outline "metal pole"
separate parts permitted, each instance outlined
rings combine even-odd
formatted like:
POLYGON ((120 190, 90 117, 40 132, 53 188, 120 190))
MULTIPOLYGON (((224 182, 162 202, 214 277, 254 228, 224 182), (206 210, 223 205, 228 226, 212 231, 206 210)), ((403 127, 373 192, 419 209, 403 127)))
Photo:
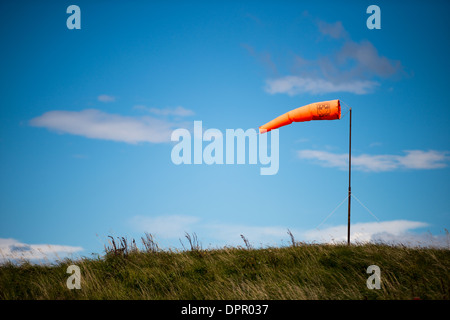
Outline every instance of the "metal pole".
POLYGON ((349 177, 348 196, 348 228, 347 237, 348 245, 350 245, 350 220, 351 200, 351 132, 352 114, 352 110, 350 107, 350 116, 349 135, 349 177))

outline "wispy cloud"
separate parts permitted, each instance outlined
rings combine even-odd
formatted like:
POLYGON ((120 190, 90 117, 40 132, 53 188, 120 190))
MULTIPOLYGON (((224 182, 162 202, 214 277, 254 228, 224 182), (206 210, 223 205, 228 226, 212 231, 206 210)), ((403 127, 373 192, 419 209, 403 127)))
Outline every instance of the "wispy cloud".
POLYGON ((284 93, 293 96, 302 93, 310 93, 315 94, 324 93, 347 92, 358 94, 365 94, 370 92, 380 84, 378 82, 365 80, 353 80, 345 82, 333 82, 333 81, 321 78, 313 78, 297 76, 287 76, 279 78, 271 79, 266 80, 266 86, 265 91, 271 94, 284 93))
POLYGON ((142 142, 158 143, 169 142, 172 129, 180 125, 167 121, 147 116, 137 117, 126 116, 108 113, 94 109, 87 109, 80 111, 50 111, 29 121, 30 125, 37 127, 43 127, 59 133, 65 133, 82 136, 89 138, 116 141, 134 144, 142 142))
POLYGON ((173 238, 177 239, 184 236, 185 232, 194 232, 194 226, 196 226, 200 219, 194 216, 180 215, 168 215, 164 216, 157 216, 153 217, 147 216, 136 216, 131 219, 131 225, 137 230, 143 232, 148 232, 156 236, 164 239, 173 238))
POLYGON ((156 115, 165 116, 173 116, 184 117, 191 116, 195 114, 194 111, 185 108, 181 106, 161 108, 147 107, 143 105, 137 105, 133 107, 133 109, 146 111, 156 115))
POLYGON ((44 261, 52 261, 56 259, 62 259, 72 255, 77 252, 84 250, 82 247, 46 244, 28 244, 22 243, 17 240, 9 238, 5 239, 0 239, 0 263, 3 263, 7 261, 18 262, 26 260, 31 262, 44 261))
POLYGON ((388 59, 388 57, 380 56, 376 48, 371 42, 364 40, 358 43, 347 39, 341 49, 336 55, 322 61, 320 66, 323 68, 324 73, 335 78, 338 77, 343 77, 346 79, 354 77, 372 77, 377 76, 383 78, 387 78, 392 76, 401 70, 401 65, 400 61, 388 59), (337 70, 331 63, 336 65, 341 68, 337 70))
POLYGON ((403 70, 400 61, 390 59, 379 54, 377 48, 368 40, 353 41, 341 22, 329 23, 318 20, 317 25, 320 36, 319 41, 333 41, 333 47, 336 42, 340 44, 340 48, 336 51, 331 50, 321 55, 316 59, 306 59, 299 55, 295 56, 291 74, 272 78, 266 80, 265 91, 270 94, 287 94, 291 96, 304 93, 319 94, 341 92, 347 92, 360 95, 373 92, 381 85, 380 80, 394 77, 403 70))
MULTIPOLYGON (((390 171, 398 169, 435 169, 447 167, 450 159, 449 152, 432 150, 427 151, 419 150, 406 150, 404 155, 374 155, 364 154, 356 156, 352 155, 352 168, 363 171, 372 171, 377 172, 386 171, 390 171)), ((317 150, 299 150, 298 157, 302 159, 309 159, 317 161, 319 165, 330 167, 336 167, 343 170, 348 169, 348 153, 340 154, 317 150)))
POLYGON ((369 144, 369 147, 379 147, 383 145, 383 143, 379 142, 373 142, 369 144))
POLYGON ((257 246, 272 245, 278 245, 283 239, 287 239, 287 228, 282 226, 251 226, 240 224, 208 223, 204 225, 203 234, 214 239, 217 244, 228 245, 244 245, 241 235, 243 235, 253 245, 257 246))
POLYGON ((320 20, 317 22, 320 33, 324 35, 329 36, 334 39, 346 39, 350 38, 348 33, 344 28, 341 21, 338 21, 334 23, 328 23, 324 21, 320 20))
POLYGON ((106 94, 102 94, 97 97, 98 101, 107 103, 108 102, 113 102, 117 99, 113 96, 107 95, 106 94))
POLYGON ((73 153, 72 158, 79 159, 88 159, 89 157, 88 155, 82 154, 74 154, 73 153))
POLYGON ((148 232, 154 235, 156 238, 178 240, 184 237, 185 233, 191 233, 195 232, 199 237, 200 242, 204 236, 215 245, 244 245, 241 235, 243 235, 255 245, 262 244, 275 244, 287 236, 287 228, 280 226, 248 226, 241 224, 233 224, 213 223, 205 221, 196 216, 184 215, 164 215, 162 216, 135 216, 129 221, 135 230, 142 232, 148 232))
POLYGON ((278 73, 277 67, 275 63, 273 62, 271 54, 267 52, 259 52, 255 50, 255 48, 250 45, 246 43, 242 43, 241 45, 249 54, 255 58, 265 67, 269 74, 273 75, 277 75, 278 73))

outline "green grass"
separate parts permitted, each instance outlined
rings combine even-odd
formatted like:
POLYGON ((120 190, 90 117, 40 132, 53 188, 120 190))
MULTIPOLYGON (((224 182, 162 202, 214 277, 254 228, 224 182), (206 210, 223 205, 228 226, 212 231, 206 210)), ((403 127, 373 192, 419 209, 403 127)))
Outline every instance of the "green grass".
POLYGON ((67 260, 51 265, 34 265, 26 262, 19 265, 10 263, 0 266, 0 299, 184 299, 278 299, 434 299, 450 299, 450 249, 412 248, 379 244, 348 245, 303 244, 294 242, 290 247, 274 247, 254 249, 244 240, 246 247, 230 247, 203 250, 195 237, 188 237, 190 248, 182 251, 160 250, 151 236, 143 240, 144 248, 138 249, 134 243, 128 244, 125 239, 119 239, 117 245, 113 239, 104 256, 93 259, 84 258, 76 261, 67 260), (81 271, 81 289, 69 290, 66 285, 67 277, 66 268, 72 264, 79 266, 81 271), (366 282, 370 274, 366 273, 367 267, 374 264, 381 268, 381 289, 367 289, 366 282))

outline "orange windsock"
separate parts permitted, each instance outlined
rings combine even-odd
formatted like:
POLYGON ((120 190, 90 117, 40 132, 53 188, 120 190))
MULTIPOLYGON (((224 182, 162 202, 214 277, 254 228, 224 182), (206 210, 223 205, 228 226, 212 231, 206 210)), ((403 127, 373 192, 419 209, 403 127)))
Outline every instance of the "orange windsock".
POLYGON ((332 100, 328 101, 314 103, 304 106, 298 108, 290 111, 272 120, 264 125, 259 127, 260 133, 268 132, 274 129, 287 125, 291 124, 293 122, 301 122, 315 120, 333 120, 341 118, 340 100, 332 100))

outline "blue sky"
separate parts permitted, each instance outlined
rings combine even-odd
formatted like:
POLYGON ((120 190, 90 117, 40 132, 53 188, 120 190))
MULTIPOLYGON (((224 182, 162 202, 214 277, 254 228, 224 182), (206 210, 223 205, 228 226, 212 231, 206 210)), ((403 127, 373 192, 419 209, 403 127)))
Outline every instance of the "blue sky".
POLYGON ((204 128, 231 129, 255 128, 292 109, 314 102, 339 99, 352 106, 352 192, 370 212, 354 198, 352 202, 353 238, 360 241, 390 241, 415 244, 448 246, 445 230, 449 225, 450 148, 449 141, 448 75, 450 71, 449 23, 447 17, 450 6, 446 1, 419 2, 313 1, 123 1, 31 2, 18 1, 0 4, 0 31, 3 45, 0 51, 1 86, 0 105, 0 246, 4 255, 36 253, 34 256, 102 253, 109 235, 139 239, 146 232, 152 233, 163 248, 180 248, 185 232, 196 233, 204 248, 243 244, 241 233, 255 246, 288 244, 288 228, 298 241, 325 242, 346 240, 347 206, 346 202, 322 223, 347 195, 348 114, 340 120, 297 123, 279 129, 279 172, 273 176, 260 175, 260 165, 174 165, 171 160, 171 132, 177 128, 192 128, 194 120, 202 121, 204 128), (66 8, 73 3, 81 8, 81 30, 68 30, 66 8), (381 29, 368 30, 366 8, 373 3, 381 8, 381 29))

